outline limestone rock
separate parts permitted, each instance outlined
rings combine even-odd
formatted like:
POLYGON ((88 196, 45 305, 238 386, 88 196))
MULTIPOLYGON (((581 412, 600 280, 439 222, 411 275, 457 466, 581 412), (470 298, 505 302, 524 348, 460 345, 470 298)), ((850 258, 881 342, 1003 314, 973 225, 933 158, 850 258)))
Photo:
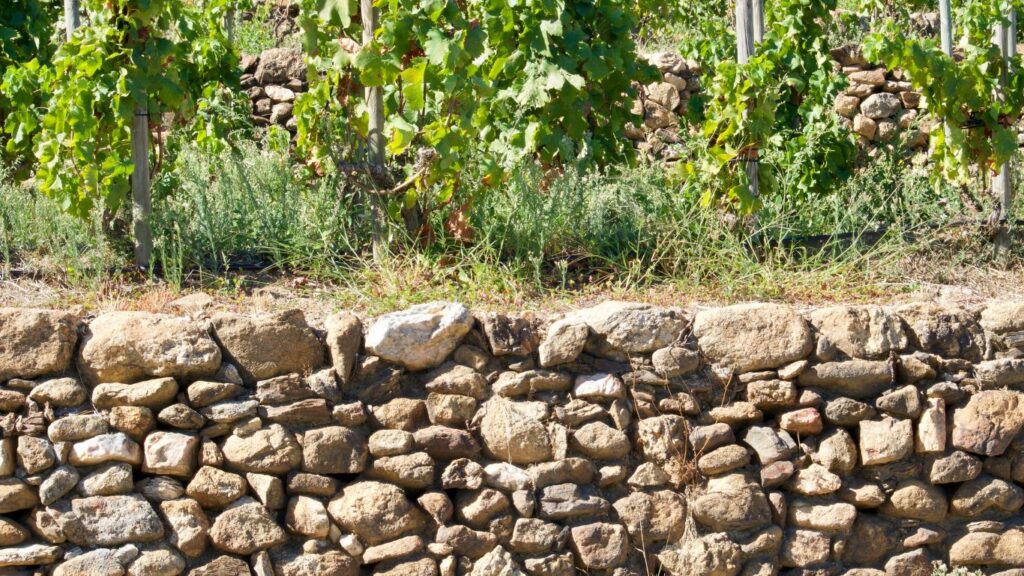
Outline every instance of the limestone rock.
POLYGON ((446 363, 424 375, 424 388, 431 393, 467 396, 479 400, 485 398, 487 382, 483 375, 472 368, 460 364, 446 363))
POLYGON ((164 537, 164 526, 150 504, 142 496, 132 495, 119 495, 115 496, 100 496, 72 499, 69 512, 63 513, 60 520, 61 528, 68 540, 78 545, 93 546, 113 546, 131 543, 153 542, 164 537))
POLYGON ((140 464, 142 460, 142 451, 139 445, 122 433, 101 434, 74 444, 71 449, 70 456, 70 464, 77 466, 90 466, 110 462, 123 462, 134 465, 140 464))
POLYGON ((882 505, 881 512, 896 517, 935 523, 940 522, 945 518, 948 507, 945 495, 940 489, 918 480, 907 480, 900 483, 890 496, 889 501, 882 505))
POLYGON ((367 352, 411 370, 421 370, 439 365, 453 352, 473 324, 473 318, 464 305, 447 302, 432 302, 414 306, 409 309, 380 316, 369 326, 365 335, 365 345, 367 352))
POLYGON ((585 425, 573 433, 571 443, 573 448, 588 457, 599 460, 608 460, 622 458, 629 454, 631 446, 628 438, 624 432, 615 429, 602 422, 592 422, 585 425))
POLYGON ((309 538, 326 539, 330 531, 330 520, 325 506, 320 500, 307 496, 300 495, 292 498, 287 504, 285 519, 285 524, 289 530, 296 534, 302 535, 309 538))
POLYGON ((813 464, 809 467, 797 470, 787 483, 787 488, 794 493, 806 496, 821 496, 834 493, 842 487, 842 480, 823 466, 817 464, 813 464))
POLYGON ((199 557, 206 549, 210 525, 206 514, 195 500, 188 498, 160 502, 160 508, 169 528, 169 542, 176 547, 186 556, 190 558, 199 557))
POLYGON ((367 543, 373 545, 382 543, 409 533, 413 533, 423 528, 426 520, 423 514, 408 501, 403 491, 394 485, 373 481, 361 481, 347 486, 329 502, 328 511, 331 516, 340 526, 354 533, 367 543))
POLYGON ((831 550, 831 542, 828 536, 820 532, 796 529, 787 531, 781 550, 780 559, 782 566, 793 567, 806 567, 824 563, 828 560, 831 550))
POLYGON ((434 478, 434 461, 428 454, 421 452, 416 453, 375 458, 367 471, 368 476, 377 479, 386 481, 408 489, 418 490, 427 488, 433 484, 434 478))
POLYGON ((260 85, 283 84, 294 78, 302 78, 307 73, 302 51, 296 48, 273 48, 263 51, 260 55, 259 60, 255 73, 255 78, 260 85))
POLYGON ((343 383, 348 383, 362 342, 363 325, 355 313, 341 312, 330 317, 325 321, 326 333, 326 342, 335 373, 343 383))
POLYGON ((831 533, 843 533, 849 531, 857 517, 857 511, 853 505, 845 503, 832 503, 813 500, 795 499, 788 508, 788 523, 795 527, 816 530, 831 533))
POLYGON ((107 432, 109 428, 106 418, 100 414, 77 414, 63 417, 51 423, 47 430, 47 434, 51 442, 73 442, 87 439, 107 432))
POLYGON ((913 343, 920 351, 938 354, 946 358, 961 358, 975 362, 980 361, 984 344, 984 333, 974 314, 954 306, 929 302, 924 302, 901 306, 896 312, 902 317, 910 329, 913 343))
POLYGON ((303 437, 302 450, 303 471, 320 474, 353 474, 363 471, 368 453, 366 439, 360 434, 348 428, 337 426, 331 426, 307 431, 303 437))
POLYGON ((213 318, 215 335, 247 384, 289 373, 308 373, 324 363, 324 346, 307 324, 301 311, 291 310, 273 315, 249 316, 234 314, 221 314, 213 318))
POLYGON ((552 455, 552 444, 547 430, 522 403, 509 401, 496 396, 482 407, 485 412, 481 422, 480 433, 486 453, 497 460, 518 464, 526 464, 549 460, 552 455))
POLYGON ((820 337, 824 337, 841 352, 852 358, 877 359, 886 358, 891 351, 900 352, 909 345, 909 339, 902 321, 898 316, 889 313, 880 306, 836 306, 817 309, 808 314, 808 319, 818 332, 820 337))
POLYGON ((17 546, 0 547, 0 568, 20 566, 32 566, 53 564, 64 555, 64 550, 58 546, 52 546, 41 544, 25 544, 17 546))
POLYGON ((885 361, 851 360, 839 362, 827 362, 810 366, 797 378, 801 386, 822 388, 842 395, 860 399, 873 397, 889 387, 893 377, 889 363, 885 361))
POLYGON ((808 323, 790 307, 772 304, 744 304, 703 311, 696 315, 693 326, 693 331, 704 354, 712 361, 731 366, 738 372, 747 372, 764 369, 776 368, 808 356, 813 348, 813 339, 808 323))
POLYGON ((740 547, 731 541, 725 533, 716 533, 666 547, 656 555, 663 568, 672 576, 738 576, 744 561, 740 547))
POLYGON ((768 501, 759 485, 746 478, 741 474, 731 474, 710 479, 706 493, 690 502, 690 508, 693 516, 701 524, 715 531, 744 530, 759 527, 771 522, 771 513, 768 501))
POLYGON ((951 511, 959 515, 969 518, 978 517, 989 511, 1001 513, 1015 513, 1024 505, 1024 490, 1013 483, 997 478, 983 476, 966 482, 959 487, 954 494, 951 501, 951 511))
POLYGON ((299 466, 302 460, 302 450, 292 434, 279 425, 273 424, 246 436, 240 436, 236 433, 228 437, 223 444, 222 449, 228 467, 238 472, 251 472, 267 474, 283 474, 299 466))
POLYGON ((60 408, 79 406, 88 400, 88 391, 77 378, 64 378, 54 378, 38 383, 29 393, 28 398, 40 404, 49 404, 53 407, 60 408))
POLYGON ((240 476, 234 473, 226 472, 210 466, 203 466, 194 475, 186 488, 186 494, 205 508, 223 508, 243 496, 246 491, 246 481, 240 476))
POLYGON ((849 474, 853 471, 857 463, 857 447, 849 433, 844 429, 838 428, 820 440, 817 451, 812 456, 813 460, 830 471, 841 476, 849 474))
POLYGON ((80 320, 73 314, 61 311, 14 308, 0 308, 0 375, 0 381, 6 381, 12 378, 32 379, 43 375, 63 372, 69 367, 78 338, 77 330, 80 320))
POLYGON ((512 557, 512 555, 500 545, 498 545, 485 555, 474 562, 469 576, 524 576, 519 566, 512 557))
POLYGON ((885 419, 880 421, 861 421, 859 431, 861 464, 865 466, 895 462, 907 457, 913 452, 914 445, 912 424, 910 420, 885 419))
POLYGON ((571 319, 562 319, 553 323, 548 327, 546 336, 541 342, 538 349, 541 367, 549 367, 574 361, 582 352, 586 344, 589 333, 589 327, 582 321, 571 319))
POLYGON ((608 523, 592 523, 572 527, 570 534, 570 542, 583 568, 590 570, 608 570, 613 569, 625 562, 629 550, 627 534, 625 529, 621 525, 608 523))
POLYGON ((1015 391, 1001 390, 987 390, 973 394, 965 407, 954 410, 952 437, 952 447, 987 456, 997 456, 1004 453, 1012 440, 1024 425, 1024 394, 1015 391))
POLYGON ((902 107, 899 99, 895 94, 880 92, 868 96, 860 105, 861 112, 866 116, 875 120, 887 118, 894 116, 902 107))
POLYGON ((635 545, 645 545, 653 542, 664 541, 675 542, 683 535, 686 518, 686 499, 671 490, 661 490, 649 494, 644 492, 633 492, 615 502, 613 506, 620 520, 624 523, 629 534, 635 545))
POLYGON ((629 354, 640 353, 649 353, 673 343, 690 323, 681 310, 668 308, 662 308, 646 304, 611 301, 606 301, 594 307, 578 310, 566 316, 567 321, 582 323, 588 326, 599 350, 606 353, 612 351, 629 354))
POLYGON ((152 474, 158 474, 174 476, 190 476, 195 469, 200 440, 197 436, 173 432, 155 431, 146 437, 143 447, 143 471, 152 474))
POLYGON ((209 531, 210 541, 217 549, 236 554, 247 555, 282 544, 287 541, 288 535, 275 521, 261 504, 252 500, 235 505, 218 515, 209 531))
POLYGON ((83 337, 79 353, 79 366, 83 377, 92 383, 111 382, 130 383, 152 377, 166 377, 192 379, 214 375, 221 364, 221 350, 203 327, 190 319, 159 314, 119 311, 102 314, 90 323, 83 337))

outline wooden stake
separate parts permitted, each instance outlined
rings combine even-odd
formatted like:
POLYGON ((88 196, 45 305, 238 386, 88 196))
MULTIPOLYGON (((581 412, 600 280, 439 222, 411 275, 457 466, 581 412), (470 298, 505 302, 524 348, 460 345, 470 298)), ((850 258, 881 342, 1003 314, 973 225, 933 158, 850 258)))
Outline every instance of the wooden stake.
POLYGON ((952 55, 952 27, 951 4, 951 0, 939 0, 940 6, 940 32, 942 48, 947 55, 952 55))
POLYGON ((755 45, 763 41, 764 37, 764 29, 765 25, 764 20, 764 0, 752 0, 753 24, 753 41, 755 45))
MULTIPOLYGON (((736 0, 736 29, 737 61, 741 64, 748 62, 755 52, 755 28, 760 27, 763 36, 763 19, 760 24, 755 24, 758 19, 754 12, 762 10, 762 0, 736 0)), ((759 196, 759 184, 757 150, 746 152, 746 157, 742 159, 744 163, 744 169, 750 183, 749 188, 751 195, 755 198, 759 196)))
POLYGON ((80 27, 80 17, 79 0, 64 0, 64 15, 67 39, 70 40, 74 31, 80 27))
MULTIPOLYGON (((1008 224, 1011 215, 1013 195, 1012 165, 1008 162, 999 167, 998 173, 993 178, 992 183, 993 193, 998 202, 995 215, 995 219, 999 227, 995 240, 996 250, 1001 252, 1010 249, 1010 240, 1008 224)), ((1015 39, 1012 35, 1014 30, 1015 15, 1012 11, 1008 16, 1010 21, 1009 25, 999 22, 995 27, 993 42, 997 45, 1004 60, 1000 72, 1000 88, 1007 86, 1009 72, 1007 62, 1012 56, 1016 48, 1015 39)), ((1001 98, 1002 93, 995 96, 1001 98)))
POLYGON ((152 209, 148 154, 149 150, 149 116, 147 107, 143 104, 136 106, 131 129, 132 145, 132 159, 134 167, 131 177, 133 234, 135 241, 135 265, 141 269, 146 269, 150 267, 152 250, 152 236, 149 221, 152 209))
MULTIPOLYGON (((369 116, 368 139, 368 162, 376 168, 383 168, 385 163, 384 118, 383 96, 380 87, 367 87, 364 92, 369 116)), ((375 261, 379 261, 385 256, 387 249, 386 239, 384 235, 384 212, 380 204, 381 200, 376 195, 372 198, 373 238, 373 252, 375 261)), ((378 11, 374 8, 372 0, 360 0, 360 8, 363 30, 362 34, 363 46, 367 46, 373 41, 378 24, 378 11)))

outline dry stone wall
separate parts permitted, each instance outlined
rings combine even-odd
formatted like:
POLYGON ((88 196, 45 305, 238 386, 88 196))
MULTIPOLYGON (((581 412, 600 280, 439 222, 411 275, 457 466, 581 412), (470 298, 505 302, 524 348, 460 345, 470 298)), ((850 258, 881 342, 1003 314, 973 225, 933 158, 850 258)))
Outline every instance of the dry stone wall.
POLYGON ((383 575, 557 576, 571 574, 709 576, 765 575, 929 576, 936 559, 1004 576, 1024 576, 1024 303, 995 303, 974 309, 923 303, 895 307, 841 306, 802 310, 770 303, 695 310, 609 302, 558 316, 474 314, 457 303, 429 303, 369 320, 342 312, 312 327, 300 311, 255 316, 221 313, 206 318, 119 311, 85 319, 64 311, 3 309, 0 319, 0 574, 258 576, 383 575))

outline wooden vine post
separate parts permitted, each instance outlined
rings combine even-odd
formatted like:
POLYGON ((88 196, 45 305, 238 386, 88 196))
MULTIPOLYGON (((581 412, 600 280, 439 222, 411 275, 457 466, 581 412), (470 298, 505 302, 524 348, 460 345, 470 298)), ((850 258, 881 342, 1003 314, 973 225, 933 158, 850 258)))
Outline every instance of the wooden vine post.
MULTIPOLYGON (((759 27, 763 36, 763 14, 754 15, 755 10, 762 11, 763 7, 762 0, 736 0, 736 28, 737 62, 744 65, 755 54, 755 29, 759 27), (757 26, 755 22, 761 22, 757 26)), ((759 196, 758 163, 758 149, 744 150, 741 157, 749 183, 750 194, 755 198, 759 196)))
POLYGON ((66 31, 66 36, 68 40, 70 40, 74 31, 80 26, 80 15, 79 0, 64 0, 64 16, 66 31))
POLYGON ((147 102, 136 103, 131 129, 131 138, 133 171, 131 177, 132 205, 132 222, 135 244, 134 249, 136 266, 141 269, 146 269, 150 265, 153 245, 149 219, 152 211, 151 188, 148 154, 149 146, 149 116, 147 102))
MULTIPOLYGON (((1007 251, 1010 247, 1009 223, 1011 216, 1013 193, 1012 163, 1008 162, 999 167, 998 172, 992 179, 992 191, 998 203, 997 208, 996 221, 999 227, 995 240, 996 251, 1007 251)), ((1015 33, 1016 25, 1016 16, 1013 10, 1008 15, 1009 24, 998 22, 995 26, 993 37, 993 42, 999 49, 1003 59, 1000 74, 1000 87, 1007 85, 1009 72, 1008 63, 1016 48, 1015 33)), ((1001 98, 1003 94, 996 94, 995 98, 1001 98)))
MULTIPOLYGON (((369 116, 368 137, 368 161, 371 167, 371 178, 375 178, 377 174, 382 173, 385 163, 384 116, 383 94, 380 87, 366 87, 365 98, 369 116)), ((372 204, 373 254, 375 261, 379 261, 386 255, 387 245, 384 235, 384 216, 380 196, 375 193, 371 199, 372 204)), ((372 0, 360 0, 360 10, 362 25, 362 39, 364 48, 373 42, 378 23, 379 12, 374 6, 372 0)))
POLYGON ((133 168, 130 180, 132 197, 132 227, 134 243, 135 266, 140 269, 146 269, 150 267, 153 245, 152 234, 149 221, 152 211, 151 186, 149 164, 149 139, 150 135, 149 124, 148 98, 144 95, 135 104, 131 127, 131 149, 133 168))

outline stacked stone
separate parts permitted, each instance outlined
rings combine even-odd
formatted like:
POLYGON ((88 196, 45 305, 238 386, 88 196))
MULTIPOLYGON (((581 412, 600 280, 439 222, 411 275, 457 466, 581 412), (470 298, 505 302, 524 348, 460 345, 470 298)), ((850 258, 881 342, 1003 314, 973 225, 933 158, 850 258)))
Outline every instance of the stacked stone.
POLYGON ((872 65, 864 58, 858 45, 851 44, 832 50, 831 54, 836 64, 849 81, 848 88, 835 99, 835 111, 842 118, 842 122, 858 135, 858 140, 863 147, 872 149, 876 146, 892 143, 903 134, 902 143, 912 149, 923 149, 928 147, 928 136, 934 123, 921 121, 921 96, 905 78, 901 70, 890 70, 872 65))
POLYGON ((657 69, 662 79, 644 87, 636 86, 640 95, 633 105, 633 113, 644 118, 641 127, 628 122, 625 131, 626 136, 634 142, 637 150, 649 156, 669 162, 678 160, 680 156, 680 130, 686 129, 685 120, 688 104, 692 95, 700 91, 699 77, 701 69, 698 63, 670 52, 659 52, 644 56, 645 61, 657 69))
POLYGON ((307 90, 306 67, 301 50, 293 48, 271 48, 258 55, 246 55, 242 57, 241 65, 242 69, 241 84, 252 104, 252 122, 258 126, 279 125, 294 133, 297 128, 293 113, 293 108, 296 95, 307 90))
POLYGON ((206 319, 134 312, 105 313, 88 322, 67 312, 0 309, 0 573, 72 575, 482 576, 641 575, 712 576, 767 575, 928 576, 934 559, 1010 576, 1024 573, 1024 436, 1024 303, 994 303, 976 310, 922 303, 893 308, 836 306, 800 312, 784 305, 753 304, 695 311, 614 301, 553 318, 471 312, 457 303, 429 303, 364 322, 351 313, 336 314, 315 330, 300 311, 254 316, 222 313, 206 319))

